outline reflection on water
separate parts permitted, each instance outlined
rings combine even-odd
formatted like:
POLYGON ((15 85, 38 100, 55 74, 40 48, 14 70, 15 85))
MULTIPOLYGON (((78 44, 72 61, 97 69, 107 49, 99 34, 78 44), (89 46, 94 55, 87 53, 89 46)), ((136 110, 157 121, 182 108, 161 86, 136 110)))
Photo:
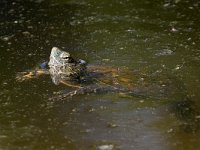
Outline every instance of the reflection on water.
POLYGON ((200 32, 199 27, 199 1, 165 0, 154 2, 149 0, 133 1, 128 0, 122 1, 59 0, 1 0, 0 5, 1 16, 0 21, 0 71, 0 149, 104 149, 150 149, 172 149, 191 150, 198 149, 200 140, 199 135, 199 101, 200 93, 199 76, 200 72, 199 67, 200 56, 199 49, 200 32), (108 66, 119 68, 126 68, 134 74, 128 77, 134 82, 135 88, 142 87, 136 95, 122 95, 118 93, 108 93, 81 95, 69 98, 64 101, 52 101, 48 99, 66 87, 52 84, 49 76, 23 82, 15 82, 17 72, 30 69, 47 60, 52 46, 58 46, 78 57, 87 60, 91 65, 108 66), (144 80, 147 85, 140 85, 144 80), (134 77, 135 72, 140 77, 134 77))

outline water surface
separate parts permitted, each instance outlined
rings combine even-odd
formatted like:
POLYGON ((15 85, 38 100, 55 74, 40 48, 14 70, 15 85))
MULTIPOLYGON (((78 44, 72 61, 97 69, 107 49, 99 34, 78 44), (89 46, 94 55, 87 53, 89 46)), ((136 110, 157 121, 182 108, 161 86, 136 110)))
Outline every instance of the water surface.
POLYGON ((102 1, 98 0, 36 0, 1 0, 0 5, 1 16, 0 21, 0 85, 0 149, 8 150, 15 149, 57 149, 61 150, 91 149, 99 149, 103 146, 112 149, 133 149, 142 150, 146 149, 161 150, 193 150, 198 149, 200 141, 199 134, 199 112, 200 104, 199 100, 200 50, 199 8, 200 4, 198 1, 166 0, 159 1, 139 0, 102 1), (127 75, 133 85, 138 89, 144 81, 151 89, 143 87, 139 95, 125 96, 115 93, 88 94, 69 98, 63 101, 49 101, 54 93, 67 88, 61 85, 57 86, 53 85, 49 76, 18 83, 15 79, 18 72, 30 69, 47 60, 54 45, 72 53, 75 57, 85 59, 89 64, 117 68, 125 68, 133 73, 127 75))

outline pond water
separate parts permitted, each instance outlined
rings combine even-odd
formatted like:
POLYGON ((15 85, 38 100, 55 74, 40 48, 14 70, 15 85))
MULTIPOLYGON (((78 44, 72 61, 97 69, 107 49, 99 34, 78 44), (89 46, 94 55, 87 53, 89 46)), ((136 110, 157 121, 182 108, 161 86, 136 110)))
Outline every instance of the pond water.
POLYGON ((37 149, 77 150, 93 149, 106 150, 117 149, 130 150, 134 149, 141 150, 147 149, 158 150, 198 150, 200 145, 200 111, 200 92, 200 66, 200 22, 199 18, 200 10, 200 2, 193 0, 158 0, 154 1, 148 0, 120 0, 116 1, 82 0, 1 0, 0 5, 0 54, 0 150, 37 149), (59 47, 79 58, 86 60, 89 64, 117 68, 125 68, 134 73, 128 75, 130 82, 137 82, 132 84, 140 90, 140 95, 127 96, 116 93, 94 93, 76 96, 57 102, 49 100, 55 93, 68 87, 54 85, 49 76, 17 83, 16 78, 16 73, 34 68, 40 63, 48 60, 51 48, 55 46, 59 47), (150 88, 140 86, 144 81, 150 88))

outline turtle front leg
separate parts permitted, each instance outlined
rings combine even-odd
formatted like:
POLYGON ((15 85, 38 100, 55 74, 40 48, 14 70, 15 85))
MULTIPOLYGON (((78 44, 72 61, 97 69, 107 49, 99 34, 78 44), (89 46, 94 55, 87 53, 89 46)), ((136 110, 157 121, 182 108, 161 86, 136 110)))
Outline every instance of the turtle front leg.
POLYGON ((18 82, 23 82, 23 81, 35 78, 38 78, 40 76, 49 74, 49 72, 48 71, 43 69, 39 69, 39 70, 30 71, 20 72, 17 74, 16 79, 18 82))

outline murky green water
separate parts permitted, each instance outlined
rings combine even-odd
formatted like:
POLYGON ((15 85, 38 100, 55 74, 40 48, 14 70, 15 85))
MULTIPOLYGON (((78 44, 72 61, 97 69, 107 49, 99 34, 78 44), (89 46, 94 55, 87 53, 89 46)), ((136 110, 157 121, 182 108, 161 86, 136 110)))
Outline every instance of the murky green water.
MULTIPOLYGON (((199 82, 200 70, 200 29, 199 12, 200 2, 193 0, 162 0, 158 1, 142 0, 101 1, 97 0, 45 0, 1 0, 0 5, 0 86, 0 149, 4 150, 31 149, 37 150, 54 149, 60 150, 91 149, 117 149, 130 150, 134 149, 141 150, 147 149, 158 150, 198 150, 200 145, 200 130, 199 95, 200 86, 199 82), (128 70, 143 76, 136 79, 136 89, 140 84, 139 80, 144 78, 149 86, 154 85, 163 86, 166 90, 162 91, 162 88, 150 88, 141 92, 143 96, 123 96, 117 93, 109 93, 93 94, 77 96, 61 101, 54 102, 49 100, 53 93, 65 89, 65 87, 53 85, 49 76, 20 83, 15 80, 17 72, 33 68, 40 63, 48 59, 52 46, 56 46, 68 51, 77 57, 87 60, 91 65, 109 66, 121 68, 128 67, 128 70)), ((135 78, 133 73, 133 82, 135 78)))

